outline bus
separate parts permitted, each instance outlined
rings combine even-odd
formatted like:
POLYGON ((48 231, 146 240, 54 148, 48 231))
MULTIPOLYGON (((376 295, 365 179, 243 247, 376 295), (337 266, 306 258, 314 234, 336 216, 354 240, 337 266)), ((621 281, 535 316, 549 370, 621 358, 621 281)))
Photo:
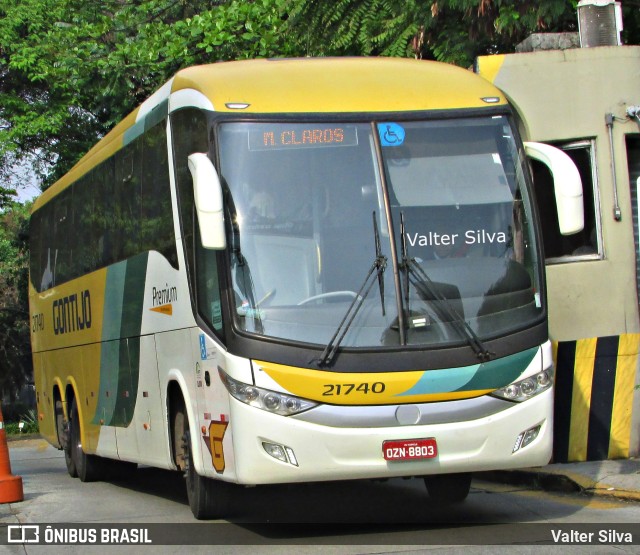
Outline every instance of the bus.
POLYGON ((470 71, 435 62, 378 58, 259 60, 217 63, 181 70, 91 149, 72 170, 35 200, 31 222, 30 304, 34 369, 41 434, 64 453, 69 474, 85 482, 131 471, 139 464, 184 472, 190 507, 196 519, 222 518, 238 486, 400 477, 423 478, 429 496, 440 502, 459 502, 468 495, 472 472, 547 464, 552 447, 553 365, 547 329, 544 265, 527 155, 544 161, 552 170, 562 233, 574 233, 582 227, 581 184, 568 156, 545 144, 521 142, 514 113, 500 90, 470 71))

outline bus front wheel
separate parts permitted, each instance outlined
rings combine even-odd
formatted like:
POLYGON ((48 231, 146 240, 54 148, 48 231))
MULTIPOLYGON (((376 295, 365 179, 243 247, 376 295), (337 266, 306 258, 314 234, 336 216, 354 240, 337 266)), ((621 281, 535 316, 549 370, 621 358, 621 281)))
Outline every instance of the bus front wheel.
POLYGON ((448 474, 425 476, 424 480, 429 496, 435 501, 441 504, 447 505, 459 503, 465 500, 469 493, 471 484, 472 477, 472 473, 460 473, 456 474, 448 474))
POLYGON ((187 494, 191 510, 195 518, 199 520, 206 520, 220 518, 227 512, 231 486, 224 482, 204 477, 198 474, 193 463, 193 452, 191 435, 188 428, 188 422, 185 415, 186 430, 183 436, 185 471, 187 494))

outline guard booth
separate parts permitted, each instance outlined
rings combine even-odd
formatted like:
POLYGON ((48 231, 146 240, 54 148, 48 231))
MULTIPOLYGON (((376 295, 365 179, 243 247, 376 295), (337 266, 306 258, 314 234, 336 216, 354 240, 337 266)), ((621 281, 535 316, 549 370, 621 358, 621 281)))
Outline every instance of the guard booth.
MULTIPOLYGON (((637 358, 640 348, 640 327, 638 309, 640 270, 638 214, 640 202, 640 46, 619 45, 620 17, 614 17, 610 33, 601 33, 601 42, 614 46, 600 46, 590 31, 590 20, 603 29, 603 19, 592 11, 580 15, 580 33, 533 35, 513 54, 478 57, 475 71, 503 90, 522 117, 521 129, 524 139, 549 143, 564 150, 579 167, 584 189, 585 227, 582 233, 566 237, 559 234, 552 186, 541 165, 533 167, 537 200, 540 208, 547 270, 550 328, 557 365, 556 380, 554 460, 560 462, 629 458, 640 454, 640 375, 637 358)), ((619 9, 619 3, 582 2, 578 8, 619 9)))

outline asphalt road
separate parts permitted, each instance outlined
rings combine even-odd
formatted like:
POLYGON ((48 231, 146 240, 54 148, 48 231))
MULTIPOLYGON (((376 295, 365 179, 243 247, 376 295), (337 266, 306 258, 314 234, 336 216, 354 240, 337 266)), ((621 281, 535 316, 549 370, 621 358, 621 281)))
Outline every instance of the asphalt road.
MULTIPOLYGON (((577 540, 563 547, 563 553, 577 551, 587 553, 640 553, 640 504, 595 498, 579 494, 550 493, 474 479, 469 497, 463 504, 451 507, 440 506, 430 501, 422 481, 394 479, 384 482, 365 481, 238 488, 227 521, 199 522, 193 519, 187 501, 183 478, 177 473, 150 468, 141 468, 127 480, 84 484, 66 474, 63 454, 40 440, 9 442, 12 471, 23 478, 25 498, 23 502, 0 506, 0 526, 37 525, 42 538, 48 525, 57 530, 75 528, 102 530, 123 522, 129 529, 150 530, 154 553, 179 553, 187 543, 189 553, 300 553, 304 546, 304 553, 415 553, 429 551, 440 553, 499 553, 558 552, 552 534, 568 533, 555 539, 577 540), (596 543, 579 545, 584 538, 596 543)), ((123 547, 8 544, 0 545, 0 553, 102 553, 106 550, 121 553, 149 553, 149 546, 129 545, 123 547)))

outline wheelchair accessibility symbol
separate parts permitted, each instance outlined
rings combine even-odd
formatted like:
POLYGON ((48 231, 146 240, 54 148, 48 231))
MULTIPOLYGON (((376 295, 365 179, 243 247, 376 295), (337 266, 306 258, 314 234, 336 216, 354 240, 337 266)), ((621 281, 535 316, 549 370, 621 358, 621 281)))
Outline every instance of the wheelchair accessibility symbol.
POLYGON ((383 146, 399 146, 404 143, 405 135, 405 131, 403 127, 396 123, 381 123, 378 127, 381 144, 383 146))

